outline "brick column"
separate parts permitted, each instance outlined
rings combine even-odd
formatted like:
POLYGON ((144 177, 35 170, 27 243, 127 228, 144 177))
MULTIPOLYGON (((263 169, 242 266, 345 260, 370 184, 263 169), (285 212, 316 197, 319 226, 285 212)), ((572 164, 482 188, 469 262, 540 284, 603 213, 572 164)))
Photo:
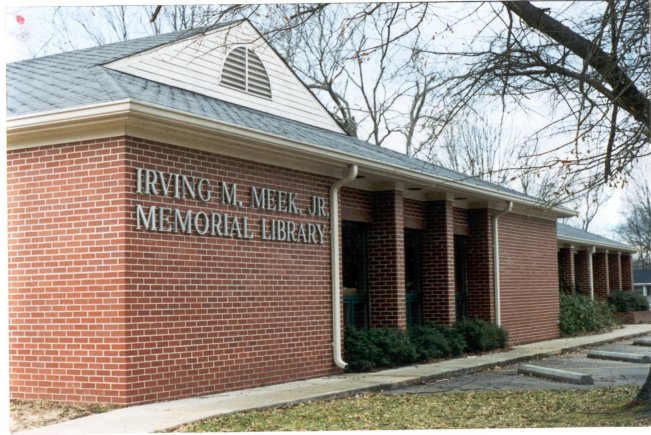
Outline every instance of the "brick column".
POLYGON ((452 324, 455 319, 455 301, 454 297, 455 289, 454 266, 454 229, 452 201, 433 201, 426 204, 425 212, 426 216, 426 227, 423 243, 422 282, 423 314, 424 320, 442 324, 452 324))
POLYGON ((567 293, 574 293, 575 283, 574 256, 573 250, 570 246, 569 248, 560 248, 558 252, 558 265, 560 274, 559 274, 561 289, 567 293))
POLYGON ((620 291, 622 288, 621 277, 620 252, 616 252, 614 253, 609 253, 608 256, 609 278, 609 291, 620 291))
POLYGON ((621 284, 622 290, 627 291, 633 291, 632 265, 632 261, 631 254, 622 253, 620 258, 621 274, 621 284))
POLYGON ((590 294, 589 256, 591 255, 590 251, 583 249, 577 252, 574 257, 575 276, 579 287, 580 292, 582 295, 589 296, 590 294))
POLYGON ((467 241, 467 266, 468 282, 467 305, 469 318, 478 317, 491 322, 495 322, 495 312, 492 245, 493 241, 492 232, 492 220, 493 212, 488 209, 474 209, 469 211, 469 235, 467 241))
POLYGON ((596 252, 593 256, 593 266, 594 288, 595 300, 604 300, 607 298, 609 291, 609 277, 608 254, 607 252, 596 252))
POLYGON ((374 219, 369 232, 369 285, 370 325, 374 328, 406 328, 404 260, 404 232, 403 199, 402 192, 396 191, 384 191, 374 193, 374 219))

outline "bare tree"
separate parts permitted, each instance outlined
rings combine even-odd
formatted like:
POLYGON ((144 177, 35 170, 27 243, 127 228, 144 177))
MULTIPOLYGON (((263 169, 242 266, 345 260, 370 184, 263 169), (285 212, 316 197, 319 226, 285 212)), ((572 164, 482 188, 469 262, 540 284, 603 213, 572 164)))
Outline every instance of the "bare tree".
POLYGON ((651 183, 648 174, 639 173, 632 180, 629 188, 625 197, 624 213, 625 219, 624 223, 617 228, 617 233, 628 243, 641 249, 636 255, 634 267, 639 268, 651 268, 651 183))

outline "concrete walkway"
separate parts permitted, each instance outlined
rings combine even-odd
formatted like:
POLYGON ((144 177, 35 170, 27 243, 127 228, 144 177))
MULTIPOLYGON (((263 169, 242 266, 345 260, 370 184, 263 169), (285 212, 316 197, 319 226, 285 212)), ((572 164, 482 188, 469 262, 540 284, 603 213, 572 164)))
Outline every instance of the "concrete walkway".
POLYGON ((651 325, 626 325, 622 328, 605 334, 553 340, 517 346, 507 351, 447 360, 435 363, 410 366, 370 373, 347 374, 213 395, 128 407, 17 433, 21 435, 36 434, 144 433, 160 431, 213 416, 314 400, 347 396, 362 392, 388 390, 428 380, 438 379, 553 355, 587 346, 601 344, 651 333, 651 325))

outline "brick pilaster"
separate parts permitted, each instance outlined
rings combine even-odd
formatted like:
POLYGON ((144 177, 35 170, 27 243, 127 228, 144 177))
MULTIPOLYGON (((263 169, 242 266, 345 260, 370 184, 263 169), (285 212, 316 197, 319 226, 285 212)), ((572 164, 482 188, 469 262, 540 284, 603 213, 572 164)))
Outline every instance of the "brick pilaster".
POLYGON ((369 281, 370 323, 373 328, 406 328, 405 298, 404 257, 404 228, 403 199, 402 192, 396 191, 384 191, 374 193, 374 220, 369 232, 369 281))
POLYGON ((608 254, 607 252, 596 252, 593 256, 593 266, 594 288, 595 299, 600 300, 604 300, 607 298, 609 291, 609 277, 608 254))
POLYGON ((454 266, 454 226, 452 201, 433 201, 426 204, 425 212, 426 216, 426 229, 424 234, 423 253, 422 285, 423 311, 424 320, 444 324, 452 324, 455 319, 455 301, 454 297, 455 289, 454 266))
POLYGON ((622 290, 626 291, 630 291, 633 289, 632 268, 632 261, 631 254, 626 254, 622 253, 620 258, 621 274, 621 284, 622 290))
POLYGON ((467 241, 467 250, 468 296, 467 305, 469 318, 478 317, 495 323, 495 316, 493 255, 492 248, 493 239, 492 232, 492 211, 488 209, 469 210, 469 235, 467 241))
POLYGON ((560 248, 558 252, 558 263, 560 275, 560 285, 562 290, 567 293, 574 293, 575 285, 575 277, 574 254, 572 248, 567 247, 565 248, 560 248))
POLYGON ((616 252, 614 253, 609 253, 608 256, 609 278, 609 291, 620 291, 622 288, 621 275, 620 252, 616 252))
POLYGON ((590 293, 590 281, 589 258, 591 254, 589 250, 582 249, 577 252, 574 257, 575 276, 576 278, 580 293, 589 297, 590 293))

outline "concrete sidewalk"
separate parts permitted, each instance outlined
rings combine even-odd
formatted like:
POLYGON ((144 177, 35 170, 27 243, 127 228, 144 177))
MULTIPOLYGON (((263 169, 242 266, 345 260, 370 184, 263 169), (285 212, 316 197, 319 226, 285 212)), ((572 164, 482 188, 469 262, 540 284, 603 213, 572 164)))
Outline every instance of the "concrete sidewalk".
POLYGON ((432 363, 385 370, 372 373, 346 374, 200 397, 128 407, 17 433, 21 435, 38 434, 144 433, 160 431, 205 418, 237 412, 297 403, 312 400, 347 396, 362 392, 388 390, 428 380, 438 379, 553 355, 587 346, 601 344, 651 333, 651 325, 626 325, 622 328, 605 334, 561 339, 516 346, 510 350, 477 356, 471 356, 432 363))

